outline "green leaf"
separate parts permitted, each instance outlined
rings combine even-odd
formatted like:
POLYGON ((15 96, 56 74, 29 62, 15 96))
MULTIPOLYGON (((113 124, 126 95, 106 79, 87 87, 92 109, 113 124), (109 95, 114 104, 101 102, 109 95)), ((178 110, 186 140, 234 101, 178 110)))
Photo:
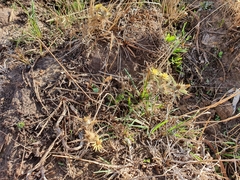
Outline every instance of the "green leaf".
POLYGON ((172 36, 169 34, 168 33, 165 39, 166 42, 172 42, 176 40, 176 36, 172 36))
POLYGON ((221 58, 222 58, 223 54, 223 51, 221 51, 218 53, 218 57, 221 58))
POLYGON ((185 49, 181 48, 177 48, 175 49, 174 49, 173 53, 186 53, 188 51, 185 49))
POLYGON ((150 132, 150 134, 152 134, 158 129, 164 125, 168 122, 168 120, 164 120, 164 121, 154 126, 154 127, 150 132))
POLYGON ((188 22, 185 22, 182 29, 182 36, 185 36, 186 32, 185 30, 187 23, 188 22))
POLYGON ((196 159, 196 160, 201 161, 202 161, 202 158, 199 156, 191 152, 190 151, 190 155, 196 159))
POLYGON ((62 166, 66 165, 62 162, 58 162, 58 165, 62 166))
POLYGON ((22 129, 25 125, 26 124, 22 121, 21 121, 17 123, 17 127, 20 129, 22 129))
POLYGON ((225 144, 232 145, 236 145, 236 143, 234 142, 224 142, 225 144))
POLYGON ((150 159, 145 159, 144 158, 143 163, 150 163, 151 162, 150 159))
POLYGON ((236 159, 240 159, 240 156, 232 154, 226 153, 222 155, 226 156, 224 157, 231 157, 236 159))
POLYGON ((92 89, 94 93, 98 93, 99 92, 99 88, 94 85, 92 85, 92 89))

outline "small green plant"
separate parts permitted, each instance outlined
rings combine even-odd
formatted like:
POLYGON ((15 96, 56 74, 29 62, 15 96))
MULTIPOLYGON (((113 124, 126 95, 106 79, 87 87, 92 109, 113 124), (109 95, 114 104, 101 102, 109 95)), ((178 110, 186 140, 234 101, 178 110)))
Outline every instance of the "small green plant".
POLYGON ((172 64, 178 69, 176 70, 180 70, 181 72, 182 67, 182 63, 183 57, 182 59, 182 54, 187 52, 187 50, 182 48, 176 48, 173 52, 170 58, 171 65, 172 64))
MULTIPOLYGON (((100 170, 94 172, 94 174, 103 174, 101 173, 106 174, 111 174, 112 172, 113 171, 109 169, 105 170, 101 168, 100 170)), ((102 162, 106 164, 111 165, 111 162, 110 162, 102 157, 100 155, 99 158, 102 162)))
POLYGON ((151 161, 148 157, 147 159, 145 159, 144 158, 143 163, 151 163, 151 161))
POLYGON ((94 93, 98 93, 99 92, 99 88, 95 85, 92 85, 92 89, 94 93))
POLYGON ((25 125, 26 124, 22 121, 21 121, 17 123, 17 126, 19 129, 23 129, 25 125))
POLYGON ((190 35, 186 36, 186 29, 187 23, 186 21, 183 25, 181 32, 179 35, 172 35, 169 33, 168 32, 165 38, 165 40, 168 44, 169 42, 172 49, 172 53, 169 59, 172 65, 176 67, 177 71, 181 71, 182 69, 182 59, 183 61, 182 55, 187 52, 187 50, 184 46, 185 42, 191 39, 192 37, 190 35))
POLYGON ((201 7, 203 10, 207 10, 212 8, 213 2, 211 1, 205 1, 201 3, 201 7))
POLYGON ((218 53, 218 57, 221 58, 222 58, 223 54, 223 51, 219 51, 218 53))
MULTIPOLYGON (((168 33, 165 39, 166 42, 170 43, 172 48, 173 48, 172 53, 172 55, 170 57, 169 61, 170 61, 172 65, 176 67, 178 71, 181 71, 182 67, 182 54, 187 52, 187 49, 182 47, 181 48, 181 44, 179 39, 180 38, 175 35, 171 35, 168 33)), ((186 33, 185 31, 186 23, 185 23, 182 29, 182 35, 183 37, 186 33)), ((186 39, 190 39, 190 38, 188 35, 186 39)))
POLYGON ((64 163, 59 161, 58 164, 60 166, 65 166, 65 164, 64 163))
POLYGON ((220 121, 221 119, 219 115, 216 115, 215 117, 215 121, 220 121))
MULTIPOLYGON (((34 42, 39 42, 40 39, 42 39, 43 35, 40 27, 39 24, 37 16, 36 11, 34 0, 31 0, 31 5, 30 9, 26 7, 18 1, 17 2, 21 7, 26 15, 27 15, 28 25, 28 29, 25 31, 23 31, 22 35, 16 39, 15 39, 17 46, 17 47, 21 44, 26 44, 34 42)), ((41 55, 42 53, 42 45, 43 44, 39 43, 39 49, 41 55)))
POLYGON ((168 33, 165 39, 166 42, 171 43, 169 42, 174 42, 175 41, 177 37, 174 35, 170 35, 170 33, 168 33))
POLYGON ((26 14, 28 18, 28 22, 30 26, 30 33, 32 37, 42 38, 40 37, 42 37, 42 33, 38 24, 38 20, 36 14, 34 0, 32 0, 31 3, 31 7, 30 12, 21 2, 17 1, 17 2, 22 8, 26 14))
POLYGON ((46 21, 49 22, 55 22, 57 26, 64 30, 68 29, 75 23, 80 21, 77 20, 84 18, 80 16, 82 11, 85 7, 85 2, 82 0, 68 1, 66 2, 65 0, 61 0, 57 2, 57 4, 58 10, 55 10, 52 12, 55 17, 46 21))
POLYGON ((136 128, 140 129, 145 130, 149 129, 149 125, 148 127, 147 123, 143 122, 143 121, 136 118, 135 119, 130 117, 131 116, 126 116, 128 117, 124 118, 124 122, 125 120, 124 124, 128 126, 130 128, 136 128))
POLYGON ((35 36, 40 39, 42 38, 42 33, 38 24, 38 20, 36 15, 35 8, 34 0, 32 0, 31 5, 31 12, 26 14, 29 16, 28 17, 28 20, 30 24, 31 30, 33 37, 35 37, 35 36))
POLYGON ((137 104, 137 101, 133 94, 132 93, 128 91, 124 91, 124 92, 116 96, 118 97, 115 98, 115 102, 114 102, 110 104, 114 104, 118 105, 119 103, 123 103, 127 104, 129 110, 129 114, 131 113, 133 109, 133 106, 136 102, 137 104))

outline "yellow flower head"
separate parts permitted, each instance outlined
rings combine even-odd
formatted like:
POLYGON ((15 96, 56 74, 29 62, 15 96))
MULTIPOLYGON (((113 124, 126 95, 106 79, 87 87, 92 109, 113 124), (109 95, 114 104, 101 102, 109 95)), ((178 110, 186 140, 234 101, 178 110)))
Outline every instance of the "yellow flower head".
POLYGON ((163 80, 168 81, 170 80, 170 76, 166 73, 161 73, 160 76, 163 80))
POLYGON ((102 142, 102 141, 97 133, 94 133, 96 132, 86 130, 85 133, 85 137, 88 142, 89 145, 90 143, 94 151, 101 151, 103 149, 102 142))
POLYGON ((98 4, 94 6, 95 9, 98 14, 105 17, 106 16, 111 16, 111 14, 106 7, 105 8, 102 4, 98 4))
POLYGON ((95 4, 95 9, 98 10, 104 7, 102 4, 97 4, 96 6, 95 4))
POLYGON ((96 151, 101 151, 103 148, 102 144, 102 140, 100 139, 96 139, 96 141, 92 143, 93 150, 96 151))
POLYGON ((152 68, 151 71, 153 75, 157 76, 161 73, 160 72, 158 69, 152 68))

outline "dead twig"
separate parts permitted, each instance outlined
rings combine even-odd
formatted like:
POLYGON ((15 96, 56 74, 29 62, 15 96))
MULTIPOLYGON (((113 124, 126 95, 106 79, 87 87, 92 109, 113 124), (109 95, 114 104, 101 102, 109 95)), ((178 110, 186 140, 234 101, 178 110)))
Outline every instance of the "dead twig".
MULTIPOLYGON (((81 149, 82 149, 83 145, 83 143, 80 143, 80 145, 76 147, 70 148, 72 147, 69 147, 66 140, 65 141, 64 132, 65 131, 61 130, 60 126, 59 128, 59 123, 61 122, 61 120, 56 123, 56 128, 59 133, 60 131, 63 136, 62 139, 62 144, 64 148, 68 151, 77 151, 81 149)), ((63 104, 64 111, 69 111, 69 110, 65 102, 63 104)), ((71 109, 71 110, 78 115, 79 115, 78 110, 74 108, 73 110, 73 105, 71 109)), ((81 138, 80 141, 82 141, 81 138)))
POLYGON ((226 170, 223 163, 221 159, 221 157, 217 151, 213 146, 212 143, 205 139, 202 141, 209 146, 209 147, 214 153, 219 160, 221 172, 226 180, 229 180, 228 176, 226 172, 226 170))
POLYGON ((116 165, 106 164, 95 161, 84 159, 80 158, 76 156, 72 156, 68 155, 70 156, 58 155, 53 155, 53 157, 57 157, 71 159, 77 160, 90 163, 99 165, 104 167, 116 169, 120 169, 128 167, 133 167, 133 165, 116 165))
POLYGON ((62 101, 61 100, 58 106, 47 118, 45 123, 40 131, 37 135, 37 137, 39 137, 46 126, 50 120, 53 116, 58 110, 62 105, 62 101))
POLYGON ((199 115, 195 116, 195 120, 197 118, 203 114, 210 109, 214 108, 221 104, 222 104, 227 101, 236 96, 240 94, 240 92, 236 92, 234 93, 228 97, 224 98, 226 97, 224 96, 217 102, 208 106, 194 110, 190 112, 184 114, 179 117, 182 118, 186 116, 189 116, 189 114, 199 113, 199 115))
POLYGON ((222 120, 215 122, 217 121, 206 121, 194 122, 196 124, 205 124, 207 122, 207 124, 211 123, 215 123, 208 126, 207 127, 213 126, 220 123, 224 123, 229 121, 240 117, 240 113, 237 114, 237 115, 230 117, 226 119, 222 120))
POLYGON ((49 114, 49 110, 48 112, 47 108, 43 103, 40 96, 39 91, 39 87, 37 82, 33 79, 33 83, 34 91, 38 101, 39 101, 43 108, 47 113, 48 114, 49 114))
POLYGON ((232 65, 236 59, 240 57, 240 52, 232 61, 230 64, 229 68, 228 69, 228 73, 231 69, 232 65))
POLYGON ((47 158, 47 157, 54 146, 56 142, 59 138, 60 137, 62 136, 63 132, 60 130, 59 125, 63 118, 66 114, 66 109, 63 109, 63 111, 59 118, 58 119, 58 120, 55 126, 56 128, 55 130, 57 134, 57 136, 54 141, 53 141, 49 147, 45 152, 40 161, 31 169, 27 172, 26 179, 28 180, 30 175, 32 174, 32 172, 39 168, 41 168, 44 164, 47 158))
POLYGON ((27 172, 26 179, 28 180, 30 175, 31 175, 31 173, 37 169, 42 167, 44 164, 47 158, 47 157, 55 144, 58 139, 61 135, 62 134, 58 134, 54 141, 53 141, 49 147, 46 151, 41 159, 32 169, 27 172))

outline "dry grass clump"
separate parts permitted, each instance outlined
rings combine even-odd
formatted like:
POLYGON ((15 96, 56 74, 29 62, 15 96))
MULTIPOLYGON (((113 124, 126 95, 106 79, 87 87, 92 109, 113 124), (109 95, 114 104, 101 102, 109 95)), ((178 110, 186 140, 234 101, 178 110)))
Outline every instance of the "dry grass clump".
POLYGON ((233 22, 232 26, 234 26, 238 28, 239 28, 240 24, 240 1, 238 0, 234 1, 227 1, 229 4, 230 10, 233 17, 233 22))
POLYGON ((171 1, 165 0, 160 1, 162 2, 161 4, 164 16, 170 21, 170 24, 186 16, 187 14, 184 8, 183 9, 184 5, 184 2, 180 0, 169 0, 171 1))

